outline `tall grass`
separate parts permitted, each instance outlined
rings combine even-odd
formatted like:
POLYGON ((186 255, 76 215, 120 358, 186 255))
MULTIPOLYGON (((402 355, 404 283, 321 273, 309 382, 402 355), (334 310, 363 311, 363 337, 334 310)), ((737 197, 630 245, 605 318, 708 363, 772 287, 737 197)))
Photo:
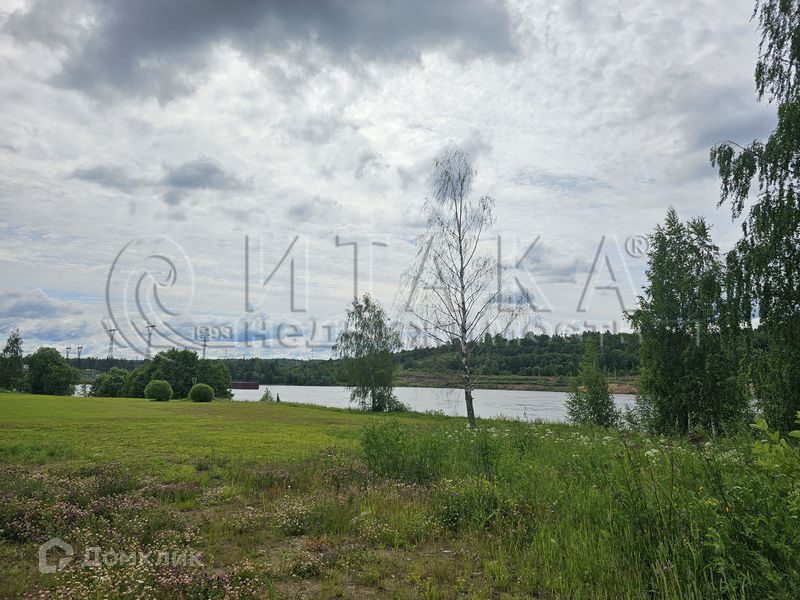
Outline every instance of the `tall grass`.
POLYGON ((714 443, 667 440, 627 431, 507 423, 471 430, 445 426, 420 430, 390 422, 373 424, 362 432, 362 443, 367 464, 379 474, 430 487, 432 507, 443 528, 453 535, 472 535, 478 552, 507 585, 519 592, 601 596, 718 597, 792 597, 800 584, 800 557, 798 513, 789 509, 796 481, 757 465, 751 450, 753 439, 745 436, 714 443))

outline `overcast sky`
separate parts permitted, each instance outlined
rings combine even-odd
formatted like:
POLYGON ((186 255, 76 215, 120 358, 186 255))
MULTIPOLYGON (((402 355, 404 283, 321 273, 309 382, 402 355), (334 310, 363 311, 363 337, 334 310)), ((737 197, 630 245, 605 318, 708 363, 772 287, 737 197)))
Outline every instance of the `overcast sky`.
POLYGON ((116 356, 131 356, 143 349, 145 319, 156 323, 155 345, 194 345, 195 328, 214 326, 210 355, 309 356, 327 356, 326 344, 354 293, 354 255, 357 248, 357 292, 371 291, 395 314, 401 273, 412 265, 433 158, 450 143, 471 153, 476 167, 475 193, 495 198, 497 222, 485 248, 499 254, 536 298, 540 332, 625 326, 622 310, 631 306, 644 280, 643 240, 672 204, 683 218, 706 216, 719 246, 727 250, 740 231, 725 209, 717 209, 718 181, 707 159, 710 146, 724 138, 742 142, 764 137, 774 124, 773 107, 756 104, 752 76, 757 50, 752 0, 648 0, 492 2, 455 0, 275 2, 188 0, 0 2, 0 335, 19 327, 28 352, 41 345, 84 347, 84 355, 106 355, 107 328, 118 327, 116 356))

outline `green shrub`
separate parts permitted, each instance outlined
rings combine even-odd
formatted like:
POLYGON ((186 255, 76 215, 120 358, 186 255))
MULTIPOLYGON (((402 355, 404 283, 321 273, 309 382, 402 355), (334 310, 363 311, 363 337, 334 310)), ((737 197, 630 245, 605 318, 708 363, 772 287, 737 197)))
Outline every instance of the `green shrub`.
POLYGON ((189 393, 189 399, 194 402, 211 402, 215 397, 213 388, 206 384, 201 383, 193 385, 189 393))
POLYGON ((157 401, 169 401, 173 396, 173 391, 171 386, 167 381, 161 380, 151 380, 144 389, 144 394, 146 398, 157 401))
POLYGON ((260 400, 260 401, 265 402, 273 402, 274 398, 269 388, 265 388, 265 389, 260 400))
POLYGON ((121 397, 125 396, 126 389, 130 375, 128 371, 117 367, 113 367, 105 373, 98 376, 92 385, 90 395, 96 397, 121 397))

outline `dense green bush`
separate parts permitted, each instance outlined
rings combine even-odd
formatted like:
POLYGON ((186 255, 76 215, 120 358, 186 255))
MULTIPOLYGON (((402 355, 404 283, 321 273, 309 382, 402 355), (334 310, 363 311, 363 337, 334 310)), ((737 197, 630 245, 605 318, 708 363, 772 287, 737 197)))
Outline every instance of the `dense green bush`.
POLYGON ((128 378, 124 394, 126 397, 137 398, 141 398, 145 397, 145 389, 147 385, 151 380, 151 374, 147 364, 138 367, 131 372, 128 378))
POLYGON ((126 395, 130 373, 124 369, 113 367, 105 373, 98 376, 92 385, 90 395, 97 397, 122 397, 126 395))
POLYGON ((207 384, 199 383, 193 386, 189 392, 188 398, 194 402, 211 402, 215 397, 213 388, 207 384))
POLYGON ((169 401, 173 396, 173 391, 169 382, 162 380, 151 380, 144 389, 144 394, 146 398, 157 401, 169 401))

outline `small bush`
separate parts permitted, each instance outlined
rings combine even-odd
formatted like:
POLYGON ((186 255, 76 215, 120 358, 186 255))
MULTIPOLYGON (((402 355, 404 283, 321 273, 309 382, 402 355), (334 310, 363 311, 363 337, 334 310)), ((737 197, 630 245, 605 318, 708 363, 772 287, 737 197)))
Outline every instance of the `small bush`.
POLYGON ((213 388, 207 384, 199 383, 192 387, 189 393, 189 399, 194 402, 211 402, 215 397, 213 388))
POLYGON ((265 402, 273 402, 274 398, 271 392, 268 388, 265 388, 265 389, 260 400, 260 401, 265 402))
POLYGON ((151 380, 144 389, 144 394, 146 398, 157 401, 169 401, 173 396, 173 391, 169 382, 162 380, 151 380))

